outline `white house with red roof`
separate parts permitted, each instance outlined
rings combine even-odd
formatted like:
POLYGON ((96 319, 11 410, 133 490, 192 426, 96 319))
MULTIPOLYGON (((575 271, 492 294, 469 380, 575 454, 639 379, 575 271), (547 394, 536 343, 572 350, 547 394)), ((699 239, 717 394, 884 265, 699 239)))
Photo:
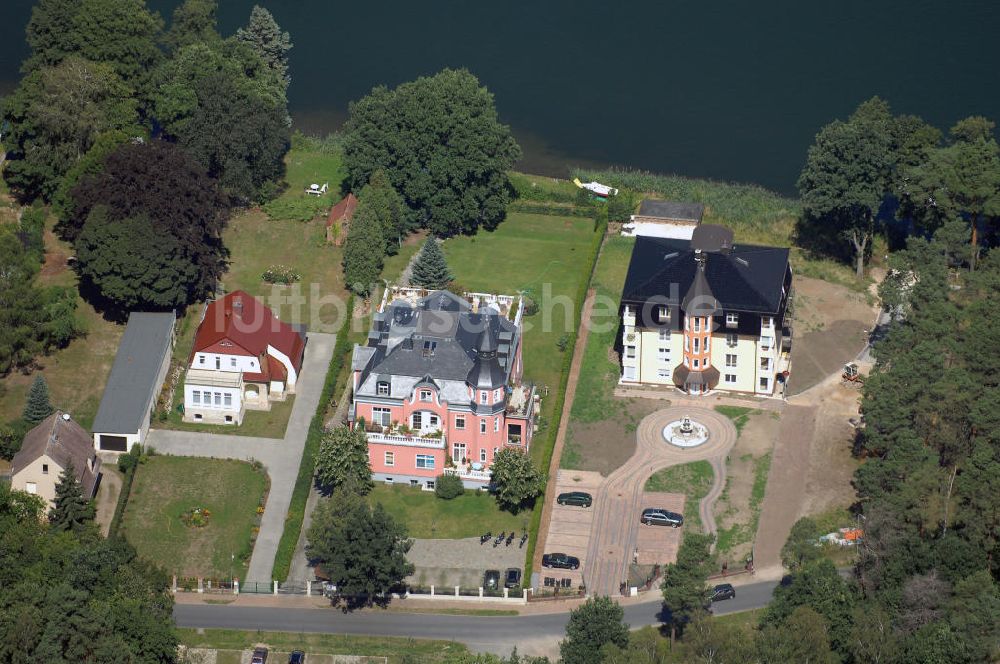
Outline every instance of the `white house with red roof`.
POLYGON ((293 326, 278 319, 268 307, 244 291, 235 291, 208 305, 196 335, 184 387, 184 421, 226 424, 241 424, 246 410, 269 410, 271 402, 284 400, 288 394, 293 394, 301 368, 306 339, 304 326, 293 326))

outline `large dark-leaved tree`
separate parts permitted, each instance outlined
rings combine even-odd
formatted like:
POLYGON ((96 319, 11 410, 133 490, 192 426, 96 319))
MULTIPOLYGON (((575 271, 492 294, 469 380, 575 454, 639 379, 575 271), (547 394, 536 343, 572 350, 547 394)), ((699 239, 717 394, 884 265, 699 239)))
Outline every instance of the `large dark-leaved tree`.
POLYGON ((350 606, 382 604, 388 601, 388 593, 404 581, 415 568, 405 557, 412 544, 403 525, 398 523, 378 502, 373 508, 364 498, 349 490, 340 490, 321 502, 315 511, 307 536, 306 554, 310 560, 321 566, 337 589, 339 596, 350 606))
POLYGON ((144 0, 40 0, 33 9, 26 32, 31 54, 22 67, 25 72, 58 64, 70 56, 76 55, 93 62, 107 63, 135 90, 145 90, 150 72, 162 56, 155 42, 162 27, 162 20, 159 15, 148 10, 144 0))
POLYGON ((137 125, 138 117, 132 91, 108 64, 94 63, 72 55, 57 65, 36 70, 25 77, 17 88, 4 102, 3 118, 11 127, 4 137, 8 152, 3 176, 21 200, 50 199, 61 183, 61 179, 92 146, 100 133, 112 131, 125 131, 135 136, 142 133, 137 125))
POLYGON ((439 236, 474 232, 480 227, 491 229, 502 221, 511 196, 507 172, 522 154, 508 127, 499 121, 492 94, 469 71, 446 69, 434 76, 421 78, 392 89, 377 86, 368 96, 350 105, 350 118, 345 127, 344 149, 350 187, 356 191, 368 182, 374 172, 382 168, 407 205, 407 222, 426 227, 439 236))
POLYGON ((807 161, 797 181, 806 215, 829 236, 839 236, 849 241, 853 251, 857 278, 863 278, 866 254, 875 233, 877 216, 886 196, 892 188, 894 159, 893 155, 894 121, 885 103, 876 98, 861 105, 847 121, 835 120, 820 131, 808 152, 807 161))
POLYGON ((221 237, 227 214, 226 201, 202 167, 180 147, 161 141, 123 144, 107 157, 100 174, 83 177, 71 193, 73 215, 62 223, 62 232, 75 241, 78 254, 77 268, 87 285, 113 306, 124 310, 145 306, 160 309, 181 307, 212 292, 217 279, 225 269, 226 252, 221 237))
POLYGON ((290 132, 286 122, 287 114, 285 107, 257 94, 222 74, 215 74, 194 83, 193 91, 198 100, 198 108, 186 125, 166 128, 178 142, 206 167, 210 175, 217 178, 225 191, 238 199, 256 201, 265 200, 275 192, 277 182, 284 173, 283 158, 290 145, 290 132))
POLYGON ((932 232, 948 221, 963 217, 970 227, 970 266, 974 268, 979 249, 978 228, 983 220, 1000 215, 1000 148, 993 134, 994 123, 980 117, 971 117, 957 123, 950 131, 951 143, 930 151, 924 162, 909 169, 907 175, 905 197, 918 220, 924 220, 923 229, 932 232))

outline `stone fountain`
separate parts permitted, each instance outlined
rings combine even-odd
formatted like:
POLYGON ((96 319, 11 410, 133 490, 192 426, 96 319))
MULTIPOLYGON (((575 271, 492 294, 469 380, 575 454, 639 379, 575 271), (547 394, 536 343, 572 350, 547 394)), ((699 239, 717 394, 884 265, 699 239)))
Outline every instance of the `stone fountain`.
POLYGON ((709 440, 709 432, 707 427, 697 422, 691 420, 690 416, 685 416, 678 420, 671 422, 664 427, 662 434, 665 441, 672 445, 683 448, 692 448, 703 444, 709 440))

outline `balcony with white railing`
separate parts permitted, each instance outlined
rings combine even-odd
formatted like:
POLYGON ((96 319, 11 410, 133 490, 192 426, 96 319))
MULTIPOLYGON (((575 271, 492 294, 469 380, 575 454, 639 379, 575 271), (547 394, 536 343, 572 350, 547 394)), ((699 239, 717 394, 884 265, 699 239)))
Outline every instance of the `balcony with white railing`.
POLYGON ((369 443, 389 444, 401 446, 434 449, 446 449, 446 436, 443 434, 437 437, 426 437, 415 435, 409 435, 397 433, 388 433, 367 431, 366 435, 369 443))
POLYGON ((447 475, 455 475, 463 479, 486 482, 489 482, 491 477, 491 471, 487 470, 474 470, 470 467, 461 465, 457 467, 447 467, 442 471, 447 475))

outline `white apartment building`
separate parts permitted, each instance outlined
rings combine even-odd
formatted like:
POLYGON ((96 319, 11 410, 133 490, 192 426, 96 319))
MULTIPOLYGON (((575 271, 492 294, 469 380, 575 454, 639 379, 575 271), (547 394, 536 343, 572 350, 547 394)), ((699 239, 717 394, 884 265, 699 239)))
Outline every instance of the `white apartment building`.
POLYGON ((621 300, 621 384, 643 384, 672 386, 690 394, 704 394, 718 389, 767 396, 778 394, 785 379, 790 335, 784 320, 792 281, 787 248, 735 245, 730 229, 713 225, 697 225, 690 240, 637 236, 621 300))

